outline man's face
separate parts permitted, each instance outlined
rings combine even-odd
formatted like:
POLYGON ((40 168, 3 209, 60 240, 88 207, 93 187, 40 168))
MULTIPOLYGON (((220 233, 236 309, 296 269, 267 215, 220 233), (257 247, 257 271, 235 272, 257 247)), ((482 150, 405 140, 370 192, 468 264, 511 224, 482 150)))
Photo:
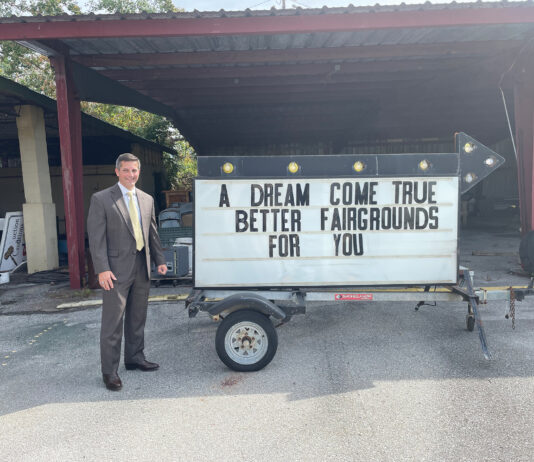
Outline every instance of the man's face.
POLYGON ((120 169, 115 169, 115 173, 119 179, 119 181, 123 186, 129 190, 133 189, 139 177, 140 171, 137 161, 122 161, 120 164, 120 169))

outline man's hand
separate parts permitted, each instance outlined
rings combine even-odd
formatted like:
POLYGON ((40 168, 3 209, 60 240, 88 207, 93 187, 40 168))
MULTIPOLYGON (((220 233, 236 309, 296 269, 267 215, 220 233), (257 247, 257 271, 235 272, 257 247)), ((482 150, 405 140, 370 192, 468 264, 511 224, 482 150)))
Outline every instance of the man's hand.
POLYGON ((98 274, 98 278, 100 286, 105 290, 110 290, 114 287, 113 282, 113 280, 117 280, 117 279, 112 272, 113 271, 105 271, 98 274))
POLYGON ((161 265, 160 264, 157 268, 158 273, 162 275, 165 275, 167 271, 167 265, 165 264, 161 265))

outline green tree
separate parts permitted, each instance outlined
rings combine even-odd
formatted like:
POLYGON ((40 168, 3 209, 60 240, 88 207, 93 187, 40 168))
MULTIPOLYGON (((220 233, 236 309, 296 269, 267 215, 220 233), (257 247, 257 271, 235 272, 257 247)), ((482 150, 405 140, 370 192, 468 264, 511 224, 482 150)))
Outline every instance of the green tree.
POLYGON ((122 13, 124 14, 144 12, 153 13, 163 12, 180 11, 173 5, 172 0, 91 0, 89 4, 92 11, 112 13, 122 13))
POLYGON ((182 188, 188 190, 192 190, 193 179, 197 174, 197 160, 195 151, 183 137, 174 142, 174 149, 179 153, 175 156, 165 152, 163 160, 171 188, 175 189, 182 188))
POLYGON ((51 16, 65 14, 80 14, 81 10, 77 3, 73 0, 3 0, 0 4, 0 13, 1 17, 7 17, 12 15, 19 16, 31 16, 42 15, 51 16))
POLYGON ((100 119, 124 129, 144 138, 172 148, 176 138, 171 122, 161 116, 142 111, 132 107, 112 105, 88 102, 82 102, 82 107, 83 111, 100 119))
POLYGON ((47 57, 31 51, 24 47, 14 42, 0 42, 0 75, 8 78, 35 91, 50 97, 55 98, 55 88, 54 73, 47 57))
MULTIPOLYGON (((178 154, 163 153, 163 161, 170 188, 183 187, 187 189, 192 189, 192 180, 197 172, 196 154, 193 149, 179 134, 168 120, 161 116, 144 112, 134 108, 93 103, 84 103, 83 107, 85 111, 99 118, 145 138, 175 149, 178 154)), ((89 3, 91 10, 100 12, 129 14, 143 11, 151 13, 174 11, 180 11, 173 5, 172 0, 91 0, 89 3)))
MULTIPOLYGON (((49 62, 48 58, 32 51, 14 42, 0 42, 0 74, 49 97, 55 97, 55 89, 54 74, 49 62)), ((0 16, 5 17, 13 15, 20 16, 78 14, 83 12, 74 0, 1 0, 0 7, 0 16)))
MULTIPOLYGON (((118 126, 139 136, 174 149, 179 153, 176 157, 166 153, 164 163, 171 186, 191 187, 193 177, 196 173, 196 157, 193 149, 179 134, 169 121, 163 117, 129 107, 88 102, 81 102, 83 111, 109 123, 118 126)), ((0 42, 0 74, 47 96, 55 98, 55 86, 54 73, 47 58, 13 42, 0 42)), ((84 12, 75 0, 0 0, 0 17, 7 17, 12 15, 21 16, 45 15, 50 16, 65 14, 83 14, 84 12)), ((89 11, 95 11, 99 13, 137 13, 143 11, 151 13, 179 11, 170 0, 90 0, 88 4, 89 11)))

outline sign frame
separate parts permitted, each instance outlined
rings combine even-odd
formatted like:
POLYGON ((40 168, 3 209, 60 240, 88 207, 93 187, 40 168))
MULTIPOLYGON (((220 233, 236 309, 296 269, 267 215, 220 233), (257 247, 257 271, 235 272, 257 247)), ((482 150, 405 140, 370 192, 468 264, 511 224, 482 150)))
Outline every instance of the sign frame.
POLYGON ((504 162, 503 158, 467 135, 461 133, 456 135, 457 153, 424 153, 363 155, 351 154, 305 156, 205 156, 198 158, 198 175, 194 183, 195 209, 193 228, 193 249, 195 262, 197 257, 199 222, 197 205, 200 191, 198 187, 202 180, 215 180, 231 182, 235 180, 246 180, 260 183, 264 180, 296 180, 302 182, 320 179, 332 181, 342 180, 360 182, 370 181, 374 179, 387 180, 438 178, 458 178, 458 185, 455 220, 455 278, 443 282, 435 280, 421 280, 397 283, 389 281, 335 284, 331 283, 314 283, 290 282, 282 284, 272 283, 219 284, 206 282, 206 278, 197 282, 198 271, 197 264, 193 265, 193 284, 195 289, 258 289, 343 288, 356 287, 360 292, 363 287, 426 285, 456 285, 458 280, 458 256, 460 201, 461 194, 471 188, 504 162))

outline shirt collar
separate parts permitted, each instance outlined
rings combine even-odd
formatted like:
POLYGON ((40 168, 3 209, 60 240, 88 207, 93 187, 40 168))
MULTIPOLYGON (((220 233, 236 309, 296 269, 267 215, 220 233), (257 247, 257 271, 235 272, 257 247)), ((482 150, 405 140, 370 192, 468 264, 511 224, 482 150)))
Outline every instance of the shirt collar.
MULTIPOLYGON (((129 191, 128 189, 123 186, 119 181, 118 183, 117 183, 121 191, 123 196, 127 196, 129 191)), ((135 186, 132 190, 133 194, 133 196, 136 196, 136 190, 135 186)))

